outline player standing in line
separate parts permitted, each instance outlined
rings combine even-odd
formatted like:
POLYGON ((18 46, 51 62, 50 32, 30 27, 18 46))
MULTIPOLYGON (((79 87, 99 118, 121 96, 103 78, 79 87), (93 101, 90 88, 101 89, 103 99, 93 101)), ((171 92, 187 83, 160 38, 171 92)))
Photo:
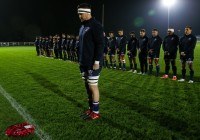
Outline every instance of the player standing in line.
POLYGON ((135 35, 135 32, 130 32, 130 38, 128 42, 127 50, 128 52, 127 54, 129 59, 130 67, 130 71, 134 73, 137 73, 137 64, 136 60, 137 50, 137 43, 138 41, 135 35), (134 63, 134 67, 133 69, 133 65, 134 63))
POLYGON ((53 38, 50 34, 49 39, 49 54, 52 59, 53 57, 53 38))
POLYGON ((63 56, 64 56, 63 60, 66 61, 67 58, 65 57, 67 57, 66 52, 66 37, 65 33, 62 33, 61 47, 62 48, 63 56))
POLYGON ((39 40, 39 44, 40 56, 43 55, 42 44, 42 37, 40 35, 39 40))
POLYGON ((67 60, 70 60, 71 59, 70 50, 70 42, 71 38, 70 35, 67 35, 67 43, 66 41, 67 49, 67 60))
POLYGON ((47 37, 45 37, 45 53, 46 57, 50 57, 49 52, 49 38, 47 37))
POLYGON ((108 47, 108 52, 110 63, 110 68, 113 69, 111 68, 116 69, 116 60, 115 56, 116 52, 116 39, 114 35, 114 32, 110 31, 112 32, 109 32, 108 47))
POLYGON ((149 72, 150 76, 152 74, 153 66, 153 61, 155 62, 156 68, 156 76, 159 76, 160 68, 159 61, 160 49, 162 44, 162 40, 160 36, 158 34, 158 29, 153 29, 152 32, 152 36, 149 40, 148 49, 148 54, 149 68, 149 72))
POLYGON ((55 59, 58 59, 58 39, 56 34, 53 38, 53 45, 55 57, 55 59))
POLYGON ((78 62, 79 58, 79 36, 76 36, 75 50, 75 62, 78 62))
POLYGON ((141 74, 145 75, 147 72, 147 55, 148 51, 147 53, 148 49, 148 36, 147 38, 145 29, 141 29, 140 32, 140 38, 138 40, 138 53, 140 64, 140 66, 141 72, 137 74, 141 74))
POLYGON ((165 76, 164 74, 161 78, 165 79, 168 78, 170 67, 170 61, 171 63, 173 72, 173 76, 172 80, 177 80, 177 76, 176 78, 177 72, 176 61, 177 53, 179 42, 179 37, 174 33, 174 29, 173 28, 169 28, 167 33, 169 34, 164 38, 163 45, 164 54, 165 66, 165 76))
POLYGON ((88 97, 89 110, 88 110, 81 116, 85 119, 96 119, 100 118, 99 109, 99 101, 100 97, 98 85, 98 81, 102 67, 103 56, 104 44, 103 28, 101 24, 92 17, 91 12, 91 6, 88 4, 83 4, 85 3, 78 5, 78 14, 81 21, 82 25, 79 32, 80 42, 79 41, 80 46, 79 57, 80 69, 82 76, 82 77, 85 81, 85 87, 87 91, 88 97))
POLYGON ((182 38, 181 36, 179 48, 181 62, 182 64, 182 77, 179 81, 178 79, 179 82, 183 82, 185 81, 186 69, 186 63, 188 64, 190 71, 190 78, 189 83, 193 83, 194 71, 193 66, 194 54, 194 50, 196 45, 197 39, 192 33, 192 27, 190 26, 186 26, 185 29, 185 34, 182 38))
POLYGON ((103 66, 104 68, 108 68, 108 37, 107 39, 106 35, 104 31, 104 40, 105 42, 104 43, 105 47, 104 45, 103 59, 103 66))
POLYGON ((116 48, 118 56, 119 69, 122 69, 124 72, 126 69, 126 64, 125 57, 126 49, 127 39, 125 35, 124 36, 124 32, 123 29, 121 29, 119 30, 118 31, 117 44, 117 48, 116 48), (122 63, 123 65, 123 70, 122 67, 122 63))
POLYGON ((41 55, 40 54, 40 42, 38 37, 36 37, 35 44, 37 56, 41 55))

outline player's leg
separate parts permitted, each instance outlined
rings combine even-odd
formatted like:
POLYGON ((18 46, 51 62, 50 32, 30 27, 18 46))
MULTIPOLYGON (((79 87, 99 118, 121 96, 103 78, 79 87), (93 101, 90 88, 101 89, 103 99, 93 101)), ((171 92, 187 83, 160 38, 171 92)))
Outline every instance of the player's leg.
POLYGON ((125 55, 122 53, 120 56, 121 63, 123 64, 123 71, 127 70, 126 69, 126 66, 125 55))
POLYGON ((98 85, 98 80, 100 75, 101 69, 101 68, 97 70, 89 70, 88 73, 89 74, 88 78, 87 82, 88 81, 89 88, 92 94, 93 105, 92 112, 86 119, 98 119, 100 117, 99 112, 99 103, 100 97, 98 85))
POLYGON ((153 56, 151 55, 150 54, 148 58, 149 68, 149 75, 151 75, 153 70, 153 56))
POLYGON ((119 69, 121 69, 121 64, 120 53, 117 55, 118 59, 119 69))
POLYGON ((116 69, 116 59, 114 54, 113 53, 112 58, 113 68, 116 69))
POLYGON ((133 56, 133 60, 134 68, 133 73, 137 73, 137 68, 136 55, 133 56))
POLYGON ((132 73, 133 69, 133 58, 131 54, 128 54, 128 57, 130 66, 130 70, 132 73))
POLYGON ((165 75, 164 75, 160 78, 166 79, 164 78, 168 78, 170 67, 170 60, 166 55, 164 59, 165 61, 165 75))
POLYGON ((142 74, 146 74, 148 69, 147 56, 144 56, 143 60, 144 62, 144 73, 142 74))
POLYGON ((103 65, 106 69, 108 66, 107 54, 105 52, 103 55, 103 65))
POLYGON ((181 61, 182 72, 181 70, 182 74, 182 78, 179 80, 177 81, 182 82, 186 81, 185 80, 186 74, 186 59, 182 57, 181 58, 180 62, 181 61))
POLYGON ((160 71, 159 58, 160 57, 156 57, 155 59, 154 57, 154 62, 156 66, 156 76, 159 76, 160 71))
POLYGON ((193 63, 193 58, 189 58, 187 61, 190 71, 190 78, 189 83, 193 83, 194 79, 193 81, 194 74, 193 63))
POLYGON ((176 78, 177 73, 176 60, 175 59, 171 59, 171 63, 173 72, 173 76, 172 80, 177 80, 177 76, 176 78))
POLYGON ((81 117, 85 118, 86 117, 92 112, 93 106, 93 100, 92 93, 89 87, 88 80, 88 72, 86 68, 81 66, 80 67, 81 75, 83 80, 84 80, 85 87, 88 97, 88 110, 86 110, 82 115, 81 113, 81 117))
POLYGON ((108 67, 108 54, 106 52, 105 59, 105 65, 107 69, 108 67))
POLYGON ((140 72, 137 74, 141 74, 144 73, 144 62, 142 54, 140 52, 139 56, 140 68, 140 72))
POLYGON ((113 67, 112 56, 110 52, 109 55, 109 59, 110 67, 112 70, 113 67))
POLYGON ((54 49, 55 58, 58 59, 58 50, 56 49, 54 49))

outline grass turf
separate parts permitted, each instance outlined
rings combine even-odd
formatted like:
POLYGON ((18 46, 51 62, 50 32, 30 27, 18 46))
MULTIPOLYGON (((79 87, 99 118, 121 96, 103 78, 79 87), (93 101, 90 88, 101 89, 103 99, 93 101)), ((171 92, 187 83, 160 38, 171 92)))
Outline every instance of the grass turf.
MULTIPOLYGON (((199 84, 200 70, 200 56, 198 53, 200 50, 200 43, 195 49, 195 59, 194 63, 195 75, 195 84, 181 83, 167 79, 163 79, 153 76, 147 76, 138 75, 127 72, 117 71, 108 69, 104 69, 101 74, 99 85, 101 94, 101 110, 102 118, 94 121, 84 121, 79 116, 82 111, 87 108, 87 100, 83 82, 79 74, 78 64, 40 57, 35 56, 35 47, 4 47, 0 48, 0 84, 18 103, 22 105, 35 120, 38 125, 55 140, 78 139, 103 139, 107 140, 114 139, 136 139, 169 140, 200 139, 199 127, 200 123, 200 88, 199 84)), ((24 122, 23 118, 16 112, 0 93, 0 140, 10 140, 4 133, 5 129, 12 124, 24 122)), ((164 71, 164 62, 161 55, 160 63, 162 74, 164 71)), ((39 139, 35 134, 24 139, 39 139)), ((177 62, 179 78, 180 78, 180 63, 177 62)), ((187 73, 188 76, 188 68, 187 73)))

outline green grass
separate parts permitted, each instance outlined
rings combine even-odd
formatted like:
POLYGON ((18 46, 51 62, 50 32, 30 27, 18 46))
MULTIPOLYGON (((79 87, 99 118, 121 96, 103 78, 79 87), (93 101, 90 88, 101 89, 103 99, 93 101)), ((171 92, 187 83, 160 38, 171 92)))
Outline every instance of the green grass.
MULTIPOLYGON (((0 84, 18 103, 22 105, 35 120, 38 125, 55 140, 79 139, 103 139, 107 140, 116 139, 128 139, 133 140, 137 139, 148 140, 196 140, 200 139, 200 93, 199 95, 200 87, 199 79, 200 77, 200 57, 199 53, 200 49, 200 43, 196 49, 194 65, 195 71, 195 84, 181 83, 169 79, 164 80, 154 76, 147 76, 138 75, 126 72, 103 69, 99 83, 101 95, 101 110, 102 118, 94 121, 84 121, 79 116, 82 111, 87 108, 87 100, 83 82, 79 74, 79 69, 77 64, 73 63, 39 57, 35 56, 35 48, 31 47, 18 47, 0 48, 0 84)), ((15 111, 4 97, 0 93, 0 140, 9 140, 4 133, 5 129, 12 124, 24 122, 23 118, 15 111)), ((164 65, 163 56, 161 56, 160 62, 162 74, 164 71, 164 65)), ((35 134, 23 139, 39 139, 35 134)), ((179 76, 181 71, 180 67, 180 63, 177 63, 179 76)), ((188 68, 187 75, 188 77, 188 68)))

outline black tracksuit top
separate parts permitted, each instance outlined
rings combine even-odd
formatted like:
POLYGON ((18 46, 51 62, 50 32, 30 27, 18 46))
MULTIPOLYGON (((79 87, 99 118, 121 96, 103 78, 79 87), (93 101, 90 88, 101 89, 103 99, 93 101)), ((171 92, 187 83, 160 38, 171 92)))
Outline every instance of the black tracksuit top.
POLYGON ((95 61, 99 61, 101 66, 102 64, 102 60, 104 47, 104 43, 103 28, 101 24, 93 18, 90 18, 92 19, 83 22, 79 32, 80 39, 79 40, 79 59, 80 65, 88 67, 92 67, 95 61))
POLYGON ((162 40, 160 36, 153 37, 153 36, 149 39, 148 50, 148 51, 151 50, 155 53, 157 54, 158 53, 159 54, 160 53, 160 49, 162 44, 162 40))
POLYGON ((196 44, 197 40, 195 36, 191 34, 192 35, 185 35, 182 37, 181 37, 180 41, 179 50, 180 52, 184 52, 185 53, 187 57, 189 57, 193 58, 194 56, 194 51, 196 44))
POLYGON ((178 47, 179 43, 179 37, 175 34, 171 35, 169 35, 164 38, 163 45, 163 50, 166 51, 171 54, 177 54, 178 47))

